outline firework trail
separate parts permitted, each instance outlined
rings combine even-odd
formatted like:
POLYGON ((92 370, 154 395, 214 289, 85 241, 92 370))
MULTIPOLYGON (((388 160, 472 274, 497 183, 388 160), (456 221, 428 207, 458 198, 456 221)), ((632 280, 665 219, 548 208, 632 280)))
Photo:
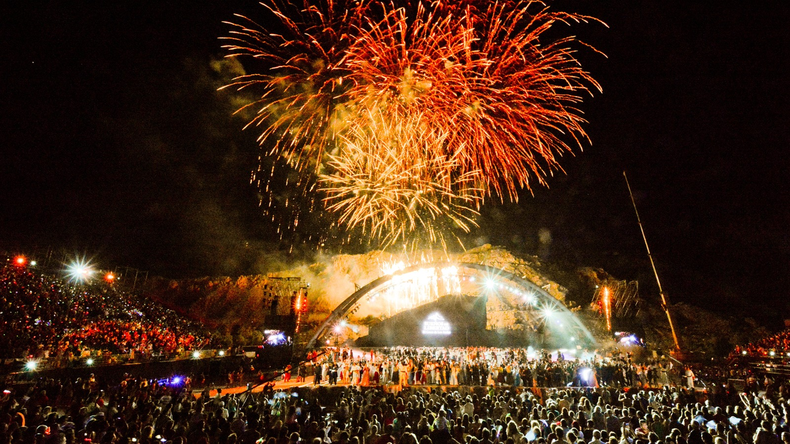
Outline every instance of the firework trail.
POLYGON ((240 15, 242 24, 234 23, 226 48, 230 57, 243 57, 260 64, 260 70, 238 78, 229 86, 261 92, 247 107, 258 110, 247 126, 262 127, 259 141, 267 156, 284 162, 298 174, 294 182, 302 194, 335 215, 337 225, 359 230, 387 245, 416 234, 445 245, 444 230, 467 232, 474 226, 476 212, 488 197, 517 201, 519 189, 546 183, 546 177, 561 169, 558 158, 588 140, 579 106, 585 95, 601 88, 575 58, 575 38, 550 39, 545 35, 555 25, 591 21, 589 17, 552 11, 540 3, 529 1, 490 2, 475 0, 430 3, 417 0, 383 3, 371 0, 349 2, 326 0, 315 5, 272 0, 266 7, 278 24, 269 30, 240 15))

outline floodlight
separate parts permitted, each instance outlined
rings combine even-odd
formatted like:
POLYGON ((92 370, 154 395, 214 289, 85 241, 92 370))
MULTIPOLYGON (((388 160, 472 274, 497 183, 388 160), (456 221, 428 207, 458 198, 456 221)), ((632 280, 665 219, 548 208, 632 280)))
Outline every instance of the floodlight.
POLYGON ((70 281, 75 282, 86 282, 90 280, 95 271, 92 267, 91 264, 83 259, 76 259, 66 268, 66 273, 70 281))

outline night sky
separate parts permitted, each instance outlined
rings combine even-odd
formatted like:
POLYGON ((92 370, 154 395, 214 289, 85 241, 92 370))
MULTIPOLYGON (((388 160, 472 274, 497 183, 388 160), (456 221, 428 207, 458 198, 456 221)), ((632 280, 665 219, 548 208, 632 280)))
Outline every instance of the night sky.
MULTIPOLYGON (((790 316, 786 295, 790 286, 790 195, 788 191, 790 94, 790 5, 787 1, 733 2, 594 2, 555 1, 554 8, 595 16, 608 24, 577 25, 569 31, 607 55, 583 52, 580 59, 605 90, 583 104, 592 145, 561 161, 566 171, 550 179, 550 187, 525 191, 519 204, 489 205, 482 210, 481 226, 465 240, 468 247, 488 242, 568 267, 599 266, 620 279, 639 279, 644 294, 658 294, 622 173, 626 170, 664 287, 674 302, 685 302, 740 316, 750 315, 772 321, 790 316)), ((236 106, 230 93, 217 91, 229 74, 216 69, 223 54, 218 37, 226 34, 234 12, 261 16, 257 2, 227 1, 160 2, 123 0, 87 6, 72 2, 22 2, 0 6, 0 131, 3 147, 0 158, 0 252, 70 251, 116 266, 129 266, 171 277, 255 272, 273 264, 277 237, 258 209, 256 191, 248 182, 258 154, 254 131, 241 132, 245 120, 231 115, 236 106)))

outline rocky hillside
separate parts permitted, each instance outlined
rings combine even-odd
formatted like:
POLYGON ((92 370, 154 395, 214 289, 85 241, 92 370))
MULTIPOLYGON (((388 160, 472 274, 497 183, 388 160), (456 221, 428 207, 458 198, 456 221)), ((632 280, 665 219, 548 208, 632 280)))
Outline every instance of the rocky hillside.
MULTIPOLYGON (((591 303, 595 300, 597 288, 619 281, 602 270, 586 268, 575 270, 557 270, 533 257, 516 257, 505 249, 486 245, 457 255, 450 255, 437 251, 423 251, 416 254, 394 254, 376 251, 361 255, 340 255, 322 258, 310 264, 299 264, 288 270, 262 275, 175 280, 151 279, 147 292, 153 299, 216 328, 220 333, 236 343, 254 343, 260 340, 260 332, 269 316, 287 313, 296 291, 305 288, 308 309, 302 321, 306 331, 319 325, 333 309, 357 289, 380 277, 408 264, 448 261, 476 263, 503 269, 530 280, 578 313, 599 338, 608 337, 602 316, 591 303)), ((753 340, 766 332, 751 323, 722 318, 708 311, 686 305, 677 305, 672 307, 683 346, 706 355, 724 355, 737 344, 753 340)), ((670 350, 673 344, 666 317, 657 302, 634 293, 630 296, 629 305, 620 319, 614 319, 613 327, 635 332, 657 348, 670 350)))

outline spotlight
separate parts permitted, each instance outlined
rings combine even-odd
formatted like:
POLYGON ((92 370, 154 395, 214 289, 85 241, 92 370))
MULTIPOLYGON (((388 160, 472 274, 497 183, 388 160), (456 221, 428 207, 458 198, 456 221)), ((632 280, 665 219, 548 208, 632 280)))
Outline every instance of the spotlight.
POLYGON ((36 370, 38 366, 38 362, 34 360, 30 360, 25 364, 25 368, 28 370, 32 371, 36 370))
POLYGON ((197 350, 192 353, 192 357, 195 359, 199 359, 201 356, 201 355, 200 351, 197 351, 197 350))
POLYGON ((94 360, 92 358, 88 358, 86 361, 86 365, 91 366, 94 364, 94 360))
POLYGON ((80 283, 89 281, 95 271, 91 266, 91 264, 83 259, 77 259, 66 268, 66 273, 70 281, 75 282, 80 282, 80 283))

